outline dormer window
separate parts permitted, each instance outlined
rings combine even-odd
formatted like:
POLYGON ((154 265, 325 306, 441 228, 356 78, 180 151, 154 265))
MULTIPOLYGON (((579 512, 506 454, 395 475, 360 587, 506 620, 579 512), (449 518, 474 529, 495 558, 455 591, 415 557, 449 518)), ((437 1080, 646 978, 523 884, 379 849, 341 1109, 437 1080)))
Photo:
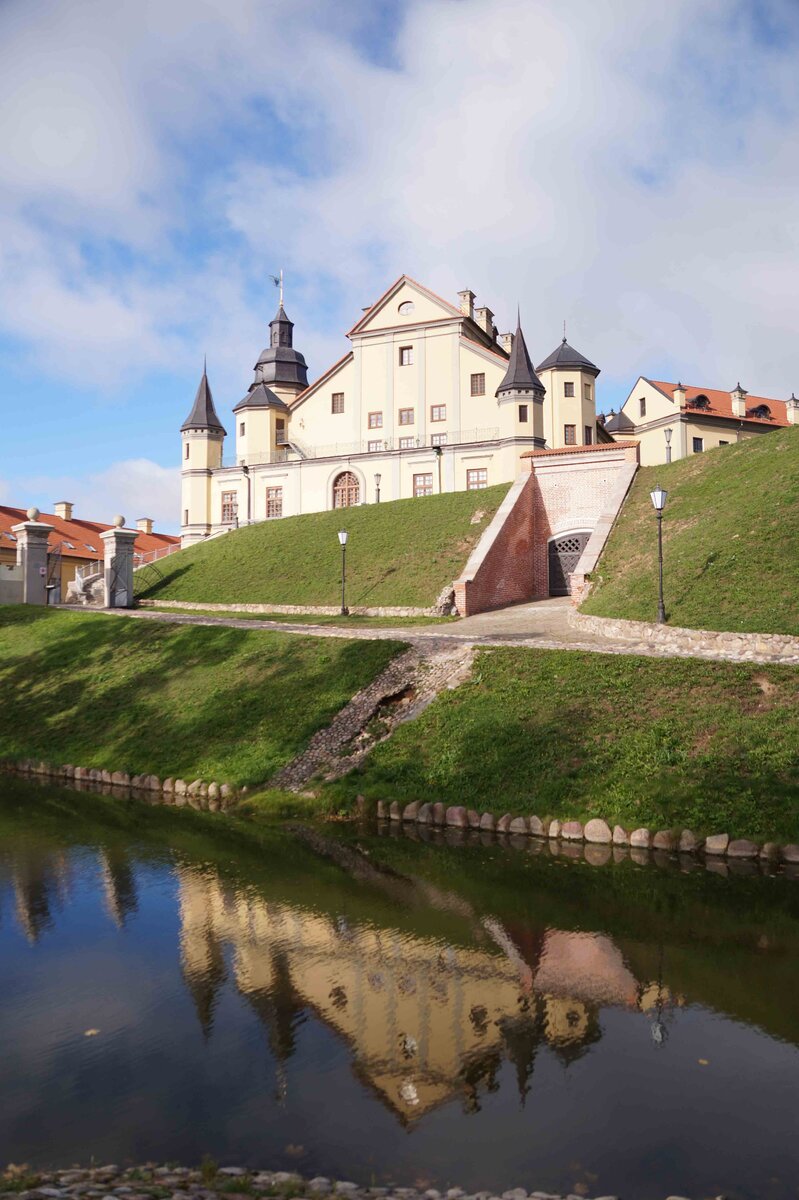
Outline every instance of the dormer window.
POLYGON ((710 409, 711 405, 708 395, 703 394, 699 394, 689 402, 690 407, 701 410, 705 410, 710 409))
POLYGON ((747 412, 747 416, 762 419, 771 419, 772 417, 771 410, 767 404, 760 404, 747 412))

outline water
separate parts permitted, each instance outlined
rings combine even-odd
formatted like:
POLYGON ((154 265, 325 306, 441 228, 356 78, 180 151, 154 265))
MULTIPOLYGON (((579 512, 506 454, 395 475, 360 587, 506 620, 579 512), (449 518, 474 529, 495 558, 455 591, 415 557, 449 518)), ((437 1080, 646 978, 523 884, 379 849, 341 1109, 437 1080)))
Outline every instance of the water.
POLYGON ((513 1186, 662 1200, 668 1193, 780 1199, 799 1195, 799 880, 682 873, 624 862, 597 868, 525 849, 431 845, 345 828, 337 837, 370 852, 357 877, 283 831, 243 836, 223 817, 210 828, 206 818, 4 781, 0 800, 0 1160, 43 1166, 89 1161, 198 1160, 207 1152, 223 1163, 277 1167, 377 1183, 504 1189, 513 1186))

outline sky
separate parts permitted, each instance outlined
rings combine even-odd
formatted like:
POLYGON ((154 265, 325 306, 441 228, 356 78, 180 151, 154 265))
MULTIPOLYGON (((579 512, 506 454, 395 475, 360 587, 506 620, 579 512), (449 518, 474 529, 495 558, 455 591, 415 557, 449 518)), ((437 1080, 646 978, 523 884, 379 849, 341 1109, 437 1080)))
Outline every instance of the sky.
POLYGON ((799 0, 455 0, 136 0, 0 0, 0 502, 50 511, 63 498, 89 519, 152 516, 162 530, 176 530, 179 519, 180 426, 189 412, 207 354, 209 380, 223 424, 248 387, 278 299, 270 276, 285 270, 285 303, 313 379, 348 349, 344 331, 403 272, 452 300, 467 286, 492 309, 501 332, 512 327, 518 302, 530 354, 539 362, 557 346, 565 322, 570 343, 599 365, 598 408, 619 408, 639 374, 778 397, 799 391, 799 68, 799 0))

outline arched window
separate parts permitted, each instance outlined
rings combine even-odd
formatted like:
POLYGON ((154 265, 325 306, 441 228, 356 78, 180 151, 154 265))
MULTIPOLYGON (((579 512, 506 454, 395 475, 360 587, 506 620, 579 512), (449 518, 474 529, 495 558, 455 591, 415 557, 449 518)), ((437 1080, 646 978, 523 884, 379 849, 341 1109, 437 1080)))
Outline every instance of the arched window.
POLYGON ((763 419, 770 419, 772 414, 768 404, 759 404, 748 412, 747 415, 750 416, 763 419))
POLYGON ((693 400, 689 402, 691 407, 698 409, 708 409, 711 407, 709 397, 704 394, 698 394, 693 400))
POLYGON ((357 505, 360 501, 360 488, 358 479, 354 473, 347 471, 337 476, 333 485, 333 507, 337 509, 357 505))

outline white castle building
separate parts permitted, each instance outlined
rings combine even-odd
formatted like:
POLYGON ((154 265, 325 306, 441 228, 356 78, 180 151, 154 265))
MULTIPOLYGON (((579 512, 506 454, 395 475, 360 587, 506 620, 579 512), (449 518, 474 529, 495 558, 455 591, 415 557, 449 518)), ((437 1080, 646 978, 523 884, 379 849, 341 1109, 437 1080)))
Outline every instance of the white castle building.
POLYGON ((466 289, 455 306, 407 276, 401 276, 360 318, 348 333, 351 349, 309 385, 305 358, 293 345, 293 326, 281 303, 271 325, 269 346, 261 353, 248 394, 233 407, 235 454, 228 460, 222 451, 227 434, 217 414, 205 371, 190 414, 182 426, 182 541, 186 545, 239 524, 378 501, 480 489, 517 478, 521 453, 535 449, 581 446, 612 440, 596 422, 595 385, 600 369, 564 341, 534 369, 519 323, 515 334, 498 335, 490 308, 474 306, 475 295, 466 289))

